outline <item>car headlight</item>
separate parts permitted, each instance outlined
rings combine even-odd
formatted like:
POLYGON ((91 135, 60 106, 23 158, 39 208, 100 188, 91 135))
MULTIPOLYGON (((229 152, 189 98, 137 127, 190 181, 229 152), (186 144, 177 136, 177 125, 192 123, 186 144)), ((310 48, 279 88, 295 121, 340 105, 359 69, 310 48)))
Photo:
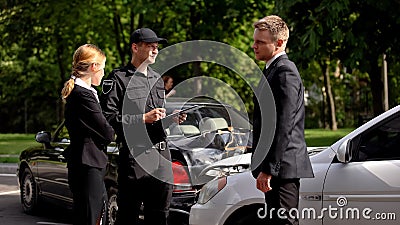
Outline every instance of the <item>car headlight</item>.
POLYGON ((198 203, 200 204, 204 204, 206 203, 212 198, 221 190, 226 186, 227 181, 227 177, 223 177, 216 179, 212 180, 203 186, 199 194, 198 203))

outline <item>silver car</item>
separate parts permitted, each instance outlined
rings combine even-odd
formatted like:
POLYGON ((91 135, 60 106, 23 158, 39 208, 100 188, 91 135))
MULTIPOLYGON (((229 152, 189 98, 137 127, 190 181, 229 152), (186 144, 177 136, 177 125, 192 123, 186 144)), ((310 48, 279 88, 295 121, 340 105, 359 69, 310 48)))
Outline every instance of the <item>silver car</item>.
MULTIPOLYGON (((332 145, 315 154, 321 149, 312 151, 311 159, 315 178, 301 179, 300 194, 300 205, 298 210, 289 211, 291 215, 296 216, 300 219, 300 224, 316 224, 320 225, 341 224, 361 225, 376 224, 399 224, 400 206, 400 105, 370 120, 332 145)), ((249 171, 250 157, 242 155, 235 158, 231 158, 208 167, 202 173, 218 172, 224 175, 206 184, 199 193, 198 201, 191 209, 189 223, 193 225, 217 225, 262 224, 270 209, 264 204, 264 194, 256 189, 255 180, 249 171)))

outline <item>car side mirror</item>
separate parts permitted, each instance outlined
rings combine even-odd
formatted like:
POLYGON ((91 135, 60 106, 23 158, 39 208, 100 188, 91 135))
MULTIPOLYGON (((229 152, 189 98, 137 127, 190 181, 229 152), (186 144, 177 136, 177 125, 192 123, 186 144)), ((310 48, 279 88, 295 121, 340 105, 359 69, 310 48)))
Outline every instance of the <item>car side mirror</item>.
POLYGON ((35 138, 37 142, 45 144, 49 144, 51 140, 51 134, 49 132, 45 131, 41 131, 36 134, 35 138))
POLYGON ((343 141, 339 147, 338 150, 336 154, 338 160, 343 163, 347 163, 350 162, 351 158, 351 139, 346 139, 348 140, 343 141))

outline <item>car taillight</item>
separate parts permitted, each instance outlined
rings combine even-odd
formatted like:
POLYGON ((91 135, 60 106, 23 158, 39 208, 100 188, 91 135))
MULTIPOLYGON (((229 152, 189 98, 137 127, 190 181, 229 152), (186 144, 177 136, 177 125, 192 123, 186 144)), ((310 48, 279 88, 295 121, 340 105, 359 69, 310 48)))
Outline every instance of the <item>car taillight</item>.
POLYGON ((174 161, 173 163, 172 161, 172 168, 174 180, 174 186, 173 191, 176 192, 186 191, 191 190, 193 189, 191 184, 189 176, 185 167, 182 163, 178 161, 174 161))

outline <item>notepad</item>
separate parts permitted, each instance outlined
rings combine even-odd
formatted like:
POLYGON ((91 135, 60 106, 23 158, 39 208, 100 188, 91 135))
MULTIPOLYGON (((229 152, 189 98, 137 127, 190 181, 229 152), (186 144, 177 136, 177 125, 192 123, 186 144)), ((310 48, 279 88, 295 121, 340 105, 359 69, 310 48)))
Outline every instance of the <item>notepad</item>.
POLYGON ((193 106, 191 106, 187 108, 181 110, 174 113, 172 113, 161 119, 165 119, 180 115, 181 114, 187 113, 203 107, 204 106, 195 105, 193 106))

